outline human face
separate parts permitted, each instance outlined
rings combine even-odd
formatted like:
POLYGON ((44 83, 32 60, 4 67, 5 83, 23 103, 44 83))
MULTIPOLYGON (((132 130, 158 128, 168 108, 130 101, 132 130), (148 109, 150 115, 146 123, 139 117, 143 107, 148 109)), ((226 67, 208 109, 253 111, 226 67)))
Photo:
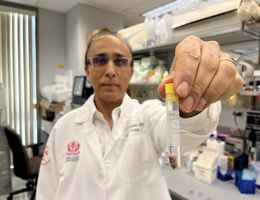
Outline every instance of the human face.
POLYGON ((91 84, 94 90, 95 96, 95 102, 104 102, 114 104, 117 106, 121 104, 126 91, 133 72, 130 62, 132 58, 131 54, 127 46, 124 41, 119 38, 115 36, 109 35, 105 35, 97 38, 93 41, 90 47, 88 55, 89 63, 85 69, 88 80, 91 84))

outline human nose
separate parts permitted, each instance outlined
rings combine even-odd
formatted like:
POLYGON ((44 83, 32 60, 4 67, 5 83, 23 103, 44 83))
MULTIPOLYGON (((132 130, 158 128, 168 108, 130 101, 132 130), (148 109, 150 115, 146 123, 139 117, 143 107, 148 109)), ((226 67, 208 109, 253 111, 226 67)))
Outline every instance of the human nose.
POLYGON ((113 62, 112 60, 109 60, 106 67, 105 75, 111 77, 115 76, 116 72, 116 67, 113 62))

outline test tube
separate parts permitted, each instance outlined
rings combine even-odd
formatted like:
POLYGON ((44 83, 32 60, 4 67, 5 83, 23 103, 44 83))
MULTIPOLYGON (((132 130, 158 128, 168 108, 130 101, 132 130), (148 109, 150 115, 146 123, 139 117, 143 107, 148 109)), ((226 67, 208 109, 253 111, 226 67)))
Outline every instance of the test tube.
POLYGON ((169 83, 165 85, 166 104, 167 120, 167 149, 166 151, 168 155, 170 160, 172 159, 175 160, 176 168, 181 168, 181 163, 180 142, 180 122, 179 111, 178 98, 174 91, 174 87, 173 83, 169 83))

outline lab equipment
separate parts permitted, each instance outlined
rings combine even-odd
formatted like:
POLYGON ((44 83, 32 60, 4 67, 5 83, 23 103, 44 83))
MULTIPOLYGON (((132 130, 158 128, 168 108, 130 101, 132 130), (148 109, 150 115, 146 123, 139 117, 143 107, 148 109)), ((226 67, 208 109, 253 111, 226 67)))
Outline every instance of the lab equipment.
POLYGON ((218 161, 218 165, 220 168, 220 172, 223 176, 227 173, 228 169, 228 159, 226 155, 221 155, 223 156, 220 156, 218 161))
POLYGON ((225 144, 224 142, 211 137, 212 138, 207 139, 206 143, 207 147, 211 149, 216 151, 217 152, 219 157, 225 154, 224 153, 225 144))
POLYGON ((191 152, 187 152, 181 155, 181 166, 182 170, 186 172, 190 172, 192 168, 191 152))
POLYGON ((202 153, 199 156, 196 162, 195 167, 195 178, 203 182, 210 183, 214 182, 216 178, 216 173, 218 157, 218 153, 214 150, 208 148, 204 148, 202 153))
POLYGON ((49 85, 46 85, 41 88, 41 96, 46 99, 50 102, 61 102, 66 101, 66 100, 71 98, 71 88, 69 88, 68 84, 69 78, 65 76, 59 75, 55 75, 54 78, 54 83, 49 85))
POLYGON ((241 173, 241 171, 237 171, 236 173, 235 180, 235 184, 241 193, 246 194, 255 194, 256 184, 255 186, 256 181, 250 174, 247 170, 243 170, 241 173))
POLYGON ((84 88, 86 80, 84 76, 75 76, 74 79, 73 90, 72 92, 73 96, 82 96, 82 95, 84 88))
POLYGON ((93 94, 93 88, 88 84, 85 76, 75 76, 74 79, 72 94, 72 106, 77 107, 76 105, 81 105, 85 103, 85 102, 88 98, 90 96, 93 94))
POLYGON ((256 181, 256 187, 260 189, 260 162, 256 161, 253 161, 251 162, 249 167, 250 171, 254 172, 256 181))
POLYGON ((166 150, 170 159, 170 161, 172 157, 174 159, 176 164, 176 168, 180 168, 181 167, 181 163, 180 142, 180 126, 179 113, 178 98, 175 93, 174 91, 174 87, 173 83, 169 83, 165 85, 166 102, 167 122, 167 130, 168 132, 167 137, 168 135, 167 142, 167 150, 166 150))
POLYGON ((232 174, 235 172, 232 170, 228 169, 228 157, 225 155, 223 155, 219 157, 218 161, 217 174, 217 178, 223 181, 233 180, 231 179, 233 179, 232 174))
POLYGON ((249 159, 248 155, 246 154, 243 154, 239 155, 239 156, 235 158, 234 163, 234 170, 238 170, 240 171, 248 167, 249 159))
POLYGON ((226 174, 223 175, 221 172, 220 166, 218 166, 217 169, 217 178, 222 181, 228 181, 233 179, 233 175, 235 171, 233 170, 228 169, 226 174))
POLYGON ((241 155, 242 155, 242 152, 240 150, 236 149, 233 150, 228 152, 227 151, 228 163, 228 168, 232 170, 236 169, 235 168, 235 159, 241 155))

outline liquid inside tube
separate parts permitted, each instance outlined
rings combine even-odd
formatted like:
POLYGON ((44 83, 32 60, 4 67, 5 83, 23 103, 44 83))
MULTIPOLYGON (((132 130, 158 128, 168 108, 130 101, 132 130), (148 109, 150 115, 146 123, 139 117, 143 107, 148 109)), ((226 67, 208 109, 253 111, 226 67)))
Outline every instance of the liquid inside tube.
POLYGON ((166 98, 166 102, 167 122, 167 146, 166 153, 169 159, 169 164, 174 168, 181 168, 181 161, 180 140, 180 121, 179 112, 178 99, 174 92, 174 88, 172 83, 168 83, 170 84, 166 84, 165 88, 166 98))

